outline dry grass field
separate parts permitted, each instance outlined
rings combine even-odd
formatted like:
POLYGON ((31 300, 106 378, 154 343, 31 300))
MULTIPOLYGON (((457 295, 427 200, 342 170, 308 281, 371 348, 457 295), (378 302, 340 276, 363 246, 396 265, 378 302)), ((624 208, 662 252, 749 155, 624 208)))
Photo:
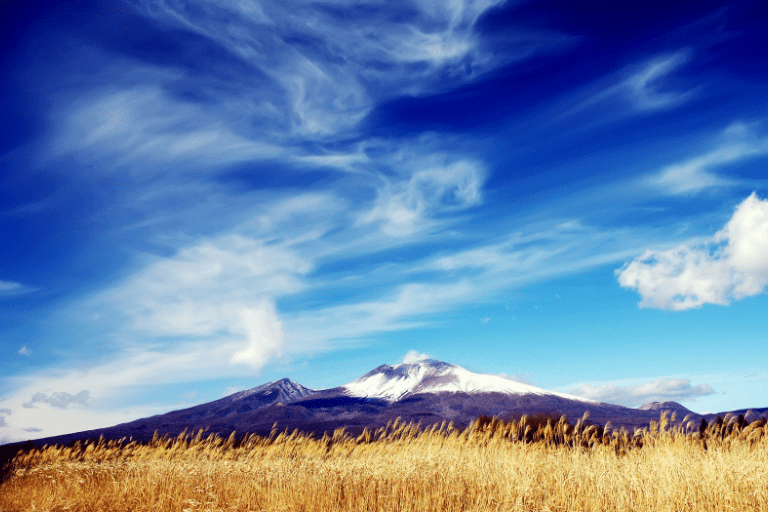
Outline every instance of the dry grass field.
POLYGON ((203 435, 155 439, 149 444, 103 441, 66 447, 49 447, 18 455, 9 478, 0 486, 0 511, 281 511, 442 511, 768 511, 768 426, 764 420, 750 423, 731 417, 705 427, 689 422, 671 428, 665 416, 644 431, 632 432, 538 418, 507 422, 482 417, 462 432, 447 426, 423 430, 413 425, 396 424, 352 438, 341 431, 322 438, 276 432, 268 438, 249 436, 239 441, 203 435))

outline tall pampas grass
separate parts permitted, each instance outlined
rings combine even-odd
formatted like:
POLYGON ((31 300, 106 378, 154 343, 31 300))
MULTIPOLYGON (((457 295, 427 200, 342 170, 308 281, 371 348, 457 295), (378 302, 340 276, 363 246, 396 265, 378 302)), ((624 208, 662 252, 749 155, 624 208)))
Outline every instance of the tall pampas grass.
POLYGON ((563 418, 525 416, 512 422, 483 416, 461 431, 446 423, 426 428, 398 421, 353 437, 342 429, 317 437, 297 432, 272 432, 271 436, 220 437, 197 432, 171 438, 157 436, 143 445, 129 440, 78 442, 71 446, 50 446, 21 453, 14 459, 10 477, 0 487, 0 512, 39 510, 52 511, 301 511, 305 512, 382 511, 768 511, 768 427, 765 420, 750 422, 731 417, 701 425, 686 418, 678 424, 663 413, 659 421, 637 431, 588 424, 586 416, 573 424, 563 418))

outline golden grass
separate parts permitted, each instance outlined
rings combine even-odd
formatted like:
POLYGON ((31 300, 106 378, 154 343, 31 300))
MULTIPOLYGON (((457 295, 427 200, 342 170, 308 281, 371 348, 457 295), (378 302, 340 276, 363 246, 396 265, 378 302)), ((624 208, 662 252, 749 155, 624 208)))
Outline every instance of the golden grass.
POLYGON ((156 438, 149 444, 101 441, 66 447, 47 447, 18 455, 10 478, 0 486, 0 512, 40 510, 51 511, 323 511, 737 511, 768 511, 768 427, 764 421, 747 424, 729 418, 702 431, 690 423, 671 428, 664 414, 659 423, 636 433, 557 421, 524 418, 509 423, 483 417, 462 432, 445 425, 421 431, 416 425, 396 424, 355 438, 340 431, 324 438, 275 432, 269 437, 248 436, 240 442, 211 436, 156 438))

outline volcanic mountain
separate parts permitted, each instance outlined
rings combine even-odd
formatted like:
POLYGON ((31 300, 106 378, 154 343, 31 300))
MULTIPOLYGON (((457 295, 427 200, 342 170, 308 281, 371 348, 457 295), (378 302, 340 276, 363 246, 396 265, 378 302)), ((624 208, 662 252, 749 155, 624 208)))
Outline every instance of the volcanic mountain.
POLYGON ((557 417, 565 415, 574 422, 589 412, 589 420, 598 423, 611 422, 614 426, 641 427, 658 418, 661 410, 671 409, 682 412, 682 405, 668 403, 647 405, 646 410, 628 408, 546 390, 493 375, 474 373, 456 365, 434 360, 422 360, 417 362, 380 366, 344 386, 323 390, 311 390, 289 379, 278 380, 207 403, 106 428, 37 440, 35 444, 65 443, 78 439, 104 437, 109 439, 130 438, 141 441, 150 439, 155 434, 175 436, 183 431, 192 432, 204 429, 208 432, 228 436, 231 432, 267 435, 276 427, 279 431, 297 429, 319 435, 343 426, 353 435, 367 428, 378 428, 397 418, 410 422, 417 422, 425 427, 448 420, 461 429, 482 414, 507 419, 526 415, 547 414, 557 417))
POLYGON ((474 373, 455 365, 434 360, 423 360, 415 363, 405 363, 394 366, 383 365, 342 387, 348 395, 364 398, 379 398, 394 402, 410 396, 426 393, 462 393, 479 395, 493 393, 512 395, 521 395, 556 396, 561 398, 583 402, 597 403, 593 401, 571 395, 553 392, 493 375, 474 373))

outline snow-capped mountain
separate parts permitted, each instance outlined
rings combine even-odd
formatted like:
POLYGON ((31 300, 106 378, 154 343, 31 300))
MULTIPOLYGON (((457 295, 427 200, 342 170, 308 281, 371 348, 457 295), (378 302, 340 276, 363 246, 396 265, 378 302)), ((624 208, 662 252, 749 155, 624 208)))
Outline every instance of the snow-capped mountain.
MULTIPOLYGON (((383 365, 345 385, 325 390, 312 390, 286 378, 233 394, 215 401, 102 429, 36 440, 37 444, 67 443, 79 439, 104 437, 108 439, 130 438, 139 441, 151 439, 155 434, 175 436, 184 431, 194 432, 201 429, 227 437, 231 432, 270 435, 274 430, 295 429, 320 435, 341 427, 354 434, 369 428, 379 428, 399 417, 404 422, 419 423, 423 428, 449 420, 458 428, 464 427, 481 415, 495 416, 504 419, 543 414, 559 418, 562 414, 574 421, 589 412, 589 421, 603 424, 609 421, 615 427, 624 426, 630 429, 646 426, 653 420, 658 420, 661 410, 672 409, 687 413, 678 415, 680 421, 690 411, 675 403, 648 404, 638 409, 598 402, 509 380, 499 376, 475 373, 455 365, 434 360, 423 360, 394 366, 383 365)), ((768 409, 753 409, 754 414, 768 414, 768 409)), ((694 421, 698 421, 704 416, 693 414, 694 421)), ((713 419, 716 415, 706 415, 707 420, 713 419)))
POLYGON ((474 394, 479 393, 501 393, 511 395, 523 395, 527 394, 552 396, 589 403, 597 403, 595 401, 567 394, 549 391, 494 375, 474 373, 459 366, 431 359, 427 359, 411 363, 404 363, 393 366, 382 365, 352 382, 342 386, 348 396, 367 398, 377 398, 392 401, 397 401, 412 395, 423 393, 461 392, 474 394))

